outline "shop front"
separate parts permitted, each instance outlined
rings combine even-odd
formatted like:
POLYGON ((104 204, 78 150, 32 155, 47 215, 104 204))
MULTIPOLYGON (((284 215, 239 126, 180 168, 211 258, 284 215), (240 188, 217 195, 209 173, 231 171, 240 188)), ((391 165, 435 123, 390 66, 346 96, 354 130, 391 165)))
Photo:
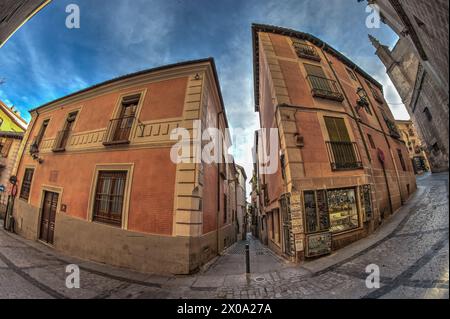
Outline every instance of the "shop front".
POLYGON ((354 187, 335 189, 304 191, 304 214, 306 237, 306 257, 316 257, 331 253, 334 246, 333 242, 345 235, 363 231, 363 224, 372 219, 372 210, 371 189, 371 185, 363 185, 354 187))

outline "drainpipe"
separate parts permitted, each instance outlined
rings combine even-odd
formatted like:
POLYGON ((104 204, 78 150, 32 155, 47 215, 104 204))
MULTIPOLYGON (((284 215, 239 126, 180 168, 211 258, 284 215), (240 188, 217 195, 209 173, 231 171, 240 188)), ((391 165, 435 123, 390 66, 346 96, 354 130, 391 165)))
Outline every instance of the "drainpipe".
MULTIPOLYGON (((216 218, 217 236, 217 254, 220 255, 220 242, 219 238, 220 222, 220 194, 220 161, 223 159, 219 159, 216 164, 217 164, 217 213, 216 218)), ((219 111, 217 114, 217 128, 219 131, 220 127, 220 115, 222 115, 224 111, 219 111)))
MULTIPOLYGON (((239 229, 238 212, 238 206, 237 191, 238 183, 238 179, 235 175, 234 185, 235 195, 235 216, 232 217, 235 218, 235 222, 237 225, 236 229, 237 229, 236 239, 237 237, 238 239, 239 229)), ((236 174, 237 176, 237 171, 236 166, 235 167, 236 174)), ((234 162, 233 165, 234 165, 236 164, 234 162)))

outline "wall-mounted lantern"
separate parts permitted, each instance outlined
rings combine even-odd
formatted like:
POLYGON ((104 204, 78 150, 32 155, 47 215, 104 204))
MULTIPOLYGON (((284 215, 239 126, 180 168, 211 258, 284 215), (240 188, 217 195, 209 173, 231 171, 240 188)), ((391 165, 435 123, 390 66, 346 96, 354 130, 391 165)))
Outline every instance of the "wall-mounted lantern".
POLYGON ((369 106, 367 93, 366 92, 363 88, 359 87, 356 92, 359 98, 357 101, 356 111, 357 110, 358 112, 361 108, 365 108, 369 106))
POLYGON ((43 159, 39 158, 39 149, 38 145, 34 142, 33 142, 30 147, 30 155, 32 156, 33 160, 35 160, 40 164, 44 163, 43 162, 43 159))

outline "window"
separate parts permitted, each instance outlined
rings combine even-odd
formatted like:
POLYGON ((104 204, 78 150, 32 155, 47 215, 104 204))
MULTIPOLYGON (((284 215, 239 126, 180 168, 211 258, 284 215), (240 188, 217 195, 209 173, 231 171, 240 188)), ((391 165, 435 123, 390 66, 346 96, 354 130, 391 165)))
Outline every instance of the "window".
POLYGON ((372 149, 376 149, 376 146, 373 140, 373 137, 369 134, 368 133, 368 138, 370 145, 372 149))
POLYGON ((39 148, 40 145, 44 136, 46 130, 48 126, 50 120, 48 119, 44 121, 35 140, 34 144, 39 148))
POLYGON ((124 199, 124 195, 127 175, 127 171, 99 171, 95 196, 94 205, 93 220, 99 222, 105 223, 117 226, 121 226, 122 222, 122 215, 124 199))
POLYGON ((327 191, 328 202, 328 206, 330 218, 330 230, 334 233, 338 233, 354 229, 359 227, 359 220, 356 199, 355 189, 351 188, 349 189, 345 189, 331 190, 327 191))
POLYGON ((0 144, 1 156, 5 158, 7 158, 9 154, 10 149, 12 145, 13 141, 11 138, 4 138, 2 142, 0 144))
POLYGON ((117 144, 125 143, 129 143, 130 136, 131 130, 135 121, 135 117, 137 109, 141 96, 140 94, 136 94, 131 96, 125 97, 122 100, 117 118, 110 121, 105 142, 104 141, 104 145, 117 144))
POLYGON ((428 121, 432 121, 433 118, 431 113, 428 107, 425 107, 424 111, 423 111, 425 114, 428 120, 428 121))
POLYGON ((370 82, 366 80, 366 83, 370 90, 374 98, 379 104, 383 104, 384 102, 382 96, 378 93, 377 89, 374 88, 370 82))
POLYGON ((69 114, 67 118, 65 123, 64 128, 61 132, 59 132, 54 145, 53 151, 61 151, 65 150, 66 145, 70 136, 73 126, 74 123, 78 114, 78 111, 69 114))
POLYGON ((337 101, 341 102, 344 100, 344 96, 340 91, 337 82, 333 80, 327 78, 323 70, 320 66, 309 64, 304 64, 307 74, 307 78, 309 82, 312 89, 312 95, 315 97, 323 98, 337 101))
POLYGON ((352 169, 362 168, 362 164, 356 144, 352 142, 348 133, 345 122, 343 118, 329 117, 325 116, 324 118, 329 137, 329 141, 327 141, 327 148, 333 170, 352 169))
POLYGON ((22 183, 20 198, 25 199, 23 200, 28 200, 29 198, 31 187, 32 180, 34 173, 34 169, 30 168, 26 168, 25 171, 22 183))
POLYGON ((304 193, 306 232, 310 234, 313 233, 325 231, 330 231, 334 233, 338 233, 354 229, 359 227, 359 218, 356 197, 356 191, 353 187, 348 189, 324 190, 306 191, 304 193))
POLYGON ((353 71, 347 68, 346 69, 346 70, 352 80, 357 81, 356 77, 353 71))
POLYGON ((402 151, 399 149, 397 149, 398 156, 403 170, 404 171, 408 170, 406 169, 406 165, 403 157, 402 151))
POLYGON ((300 40, 293 40, 293 45, 295 50, 298 57, 318 61, 322 60, 321 59, 314 46, 308 44, 304 41, 300 40))
POLYGON ((326 191, 322 190, 317 191, 304 191, 305 212, 306 224, 307 233, 312 233, 320 231, 328 230, 330 228, 330 224, 328 210, 328 206, 326 194, 326 191))

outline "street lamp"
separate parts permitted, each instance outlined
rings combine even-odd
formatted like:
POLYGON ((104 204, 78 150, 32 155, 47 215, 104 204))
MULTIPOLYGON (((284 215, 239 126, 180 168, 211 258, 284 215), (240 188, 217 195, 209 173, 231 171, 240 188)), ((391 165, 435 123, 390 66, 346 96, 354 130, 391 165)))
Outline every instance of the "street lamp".
POLYGON ((366 92, 363 88, 359 87, 356 92, 359 98, 357 102, 356 110, 359 111, 359 109, 368 107, 369 106, 367 93, 366 92))

